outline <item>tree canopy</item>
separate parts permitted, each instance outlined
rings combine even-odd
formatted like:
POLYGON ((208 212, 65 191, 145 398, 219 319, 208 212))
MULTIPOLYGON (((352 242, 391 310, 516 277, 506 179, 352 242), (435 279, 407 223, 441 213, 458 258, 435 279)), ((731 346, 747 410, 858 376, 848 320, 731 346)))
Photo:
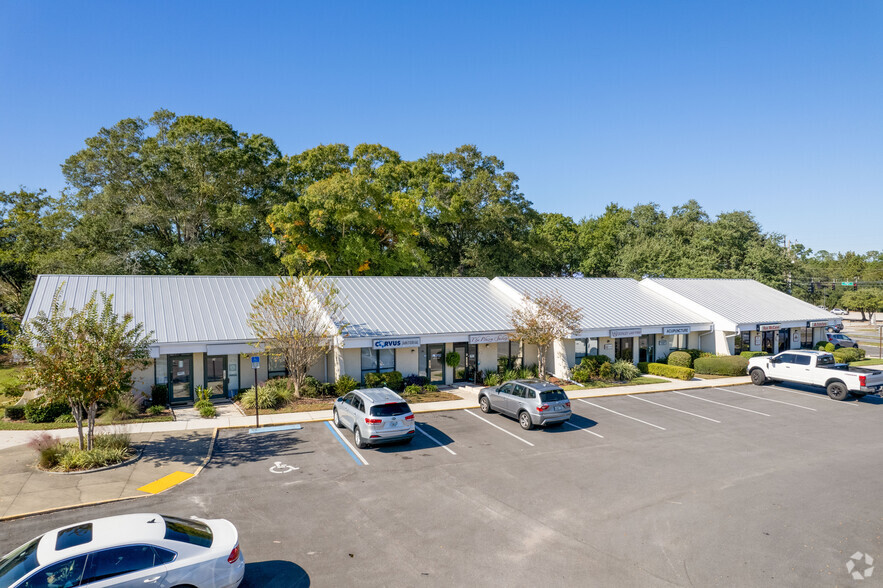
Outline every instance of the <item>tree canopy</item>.
POLYGON ((815 303, 837 304, 845 290, 839 282, 858 282, 862 287, 883 285, 883 255, 879 251, 834 253, 813 250, 764 230, 751 211, 731 210, 711 217, 695 199, 666 210, 652 201, 632 207, 588 201, 570 214, 539 212, 521 191, 518 176, 498 157, 467 144, 446 153, 431 152, 410 161, 384 144, 322 144, 297 154, 283 154, 270 137, 242 132, 223 120, 159 110, 148 119, 128 118, 100 130, 61 165, 67 184, 62 194, 50 195, 41 190, 0 191, 0 311, 20 318, 37 273, 278 275, 311 272, 346 275, 525 276, 693 277, 752 278, 815 303))

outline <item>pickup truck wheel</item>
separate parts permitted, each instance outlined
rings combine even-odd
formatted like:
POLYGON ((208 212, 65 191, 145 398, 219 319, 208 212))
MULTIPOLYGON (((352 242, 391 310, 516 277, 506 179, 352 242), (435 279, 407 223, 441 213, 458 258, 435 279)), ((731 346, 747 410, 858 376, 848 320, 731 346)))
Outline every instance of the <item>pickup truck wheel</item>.
POLYGON ((848 389, 843 383, 839 382, 831 382, 827 388, 827 392, 830 398, 840 401, 844 400, 848 397, 849 393, 848 389))
POLYGON ((752 383, 757 386, 760 386, 766 383, 766 377, 762 369, 753 369, 750 374, 752 383))

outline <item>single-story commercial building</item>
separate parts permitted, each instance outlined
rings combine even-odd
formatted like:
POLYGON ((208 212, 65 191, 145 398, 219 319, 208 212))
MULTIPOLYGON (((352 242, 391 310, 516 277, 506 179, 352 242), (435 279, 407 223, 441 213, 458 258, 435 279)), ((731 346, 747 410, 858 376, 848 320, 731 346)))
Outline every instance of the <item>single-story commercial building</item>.
MULTIPOLYGON (((70 308, 81 308, 95 290, 113 296, 114 311, 120 315, 130 313, 157 341, 151 348, 152 365, 134 374, 136 392, 148 395, 153 384, 168 384, 172 403, 192 403, 196 387, 209 387, 215 400, 232 396, 239 390, 287 373, 284 359, 261 353, 247 319, 257 294, 276 283, 277 277, 40 275, 37 280, 23 321, 28 321, 40 311, 48 311, 55 290, 64 284, 62 298, 70 308), (260 366, 256 372, 251 368, 252 357, 260 357, 260 366)), ((474 380, 477 371, 496 370, 499 357, 518 353, 519 344, 509 342, 511 301, 483 278, 374 277, 332 277, 345 306, 338 320, 344 328, 331 353, 311 367, 310 374, 321 381, 334 381, 344 373, 362 383, 365 373, 398 370, 404 375, 422 375, 438 385, 474 380), (446 356, 453 351, 460 355, 460 365, 452 369, 445 363, 446 356)))
POLYGON ((816 343, 826 340, 825 329, 839 322, 838 316, 756 281, 748 279, 698 279, 646 278, 640 282, 646 288, 682 307, 709 317, 714 323, 714 352, 721 355, 737 354, 743 351, 762 351, 776 353, 790 349, 813 348, 816 343))
MULTIPOLYGON (((520 304, 525 293, 532 296, 557 292, 566 302, 582 311, 581 330, 571 339, 556 342, 546 360, 547 371, 559 377, 569 377, 571 367, 579 363, 584 356, 602 354, 614 359, 629 358, 634 362, 655 360, 666 356, 674 350, 692 348, 712 348, 712 321, 699 313, 680 306, 630 278, 545 278, 495 277, 491 283, 515 302, 520 304)), ((526 352, 524 362, 536 363, 536 349, 526 352)))

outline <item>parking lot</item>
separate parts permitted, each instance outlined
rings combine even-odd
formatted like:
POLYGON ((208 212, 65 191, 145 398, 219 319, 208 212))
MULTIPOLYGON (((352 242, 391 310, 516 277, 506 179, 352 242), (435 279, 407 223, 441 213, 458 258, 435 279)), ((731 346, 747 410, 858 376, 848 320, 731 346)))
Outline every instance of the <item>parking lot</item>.
POLYGON ((844 566, 856 551, 883 558, 883 510, 879 506, 881 436, 879 427, 883 401, 873 396, 839 403, 805 387, 780 386, 715 388, 573 401, 574 417, 563 427, 525 431, 513 420, 476 409, 420 414, 413 443, 357 451, 349 433, 325 422, 307 424, 300 430, 254 434, 241 430, 221 431, 211 463, 200 476, 159 496, 3 523, 0 546, 4 552, 51 527, 96 516, 150 510, 179 515, 228 518, 238 526, 248 567, 245 586, 423 585, 704 585, 857 585, 844 566))

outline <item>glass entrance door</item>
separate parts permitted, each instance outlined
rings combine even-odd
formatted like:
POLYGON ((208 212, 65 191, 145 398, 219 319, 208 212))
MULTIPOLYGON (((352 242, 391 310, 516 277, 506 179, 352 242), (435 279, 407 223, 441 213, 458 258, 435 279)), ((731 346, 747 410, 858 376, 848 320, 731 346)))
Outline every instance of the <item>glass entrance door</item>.
POLYGON ((192 402, 193 398, 192 365, 192 355, 173 355, 169 356, 169 362, 168 366, 169 370, 169 384, 170 402, 173 404, 184 404, 192 402))
POLYGON ((651 360, 647 358, 652 357, 652 349, 650 341, 650 335, 644 335, 639 338, 639 362, 647 362, 651 360))
POLYGON ((629 336, 624 338, 618 338, 614 340, 615 344, 615 352, 614 356, 616 360, 623 359, 629 361, 633 361, 633 339, 629 336))
POLYGON ((211 399, 219 399, 227 397, 227 356, 208 356, 206 359, 206 386, 211 392, 211 399))
POLYGON ((466 382, 473 381, 475 377, 475 373, 477 362, 477 349, 475 345, 469 345, 465 343, 454 344, 453 351, 459 354, 460 358, 459 365, 455 368, 454 377, 454 382, 466 382))
POLYGON ((445 379, 444 344, 427 345, 428 356, 427 377, 432 384, 445 384, 445 379))
POLYGON ((762 333, 762 342, 761 347, 762 351, 766 352, 770 354, 775 354, 774 345, 775 331, 766 331, 762 333))
POLYGON ((780 353, 784 351, 790 350, 790 329, 782 329, 779 331, 778 352, 780 353))

